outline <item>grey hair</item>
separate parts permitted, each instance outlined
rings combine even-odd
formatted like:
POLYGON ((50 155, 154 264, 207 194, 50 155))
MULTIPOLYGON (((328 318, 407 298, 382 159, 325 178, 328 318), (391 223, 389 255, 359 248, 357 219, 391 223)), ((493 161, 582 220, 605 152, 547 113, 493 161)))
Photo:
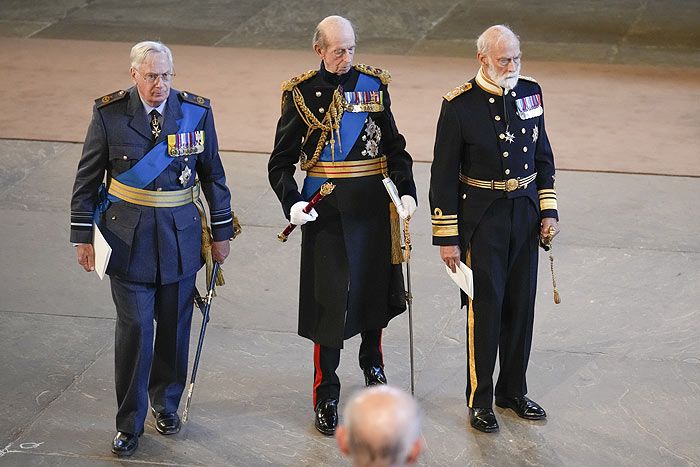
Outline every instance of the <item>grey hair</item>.
POLYGON ((350 452, 357 465, 371 465, 380 463, 392 466, 403 465, 409 455, 415 441, 421 436, 422 414, 414 398, 403 391, 392 386, 380 385, 362 391, 354 396, 350 401, 344 412, 345 425, 348 435, 348 441, 350 452), (357 405, 366 397, 374 394, 386 394, 395 400, 393 419, 397 422, 391 438, 378 445, 376 440, 363 439, 358 433, 361 429, 356 428, 357 421, 355 415, 357 411, 357 405))
POLYGON ((137 69, 140 67, 148 56, 153 53, 162 53, 166 55, 172 69, 173 67, 173 61, 172 54, 169 48, 160 42, 154 41, 143 41, 136 44, 132 47, 130 55, 131 67, 137 69))
POLYGON ((320 22, 318 24, 315 29, 312 41, 312 49, 317 45, 322 48, 325 48, 327 44, 327 39, 325 31, 325 26, 329 23, 343 23, 347 25, 352 29, 356 39, 357 39, 354 26, 351 21, 341 16, 336 15, 332 15, 325 18, 320 22))
POLYGON ((495 25, 488 28, 478 37, 476 41, 477 53, 484 55, 488 54, 492 46, 496 46, 503 40, 511 40, 513 39, 520 43, 520 38, 509 26, 500 24, 499 25, 495 25))

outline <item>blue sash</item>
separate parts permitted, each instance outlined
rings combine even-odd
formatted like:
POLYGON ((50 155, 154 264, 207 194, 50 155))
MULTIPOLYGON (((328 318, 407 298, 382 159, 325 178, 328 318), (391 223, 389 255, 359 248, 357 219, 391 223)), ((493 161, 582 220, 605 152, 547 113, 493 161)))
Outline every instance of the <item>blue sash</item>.
MULTIPOLYGON (((347 155, 352 149, 360 134, 364 126, 368 113, 366 112, 353 112, 345 111, 341 119, 340 126, 340 142, 345 149, 342 151, 337 141, 335 141, 334 148, 334 157, 335 161, 342 161, 346 159, 347 155)), ((310 200, 315 193, 327 179, 323 177, 307 176, 304 181, 302 192, 303 199, 310 200)), ((360 73, 357 83, 355 87, 354 91, 377 91, 380 86, 380 79, 360 73)), ((331 147, 329 143, 323 150, 319 158, 320 161, 328 162, 332 161, 331 154, 331 147)))
MULTIPOLYGON (((115 179, 124 184, 131 187, 142 189, 149 184, 165 170, 175 158, 168 155, 167 150, 167 138, 156 145, 140 160, 128 170, 118 175, 115 179)), ((181 108, 183 116, 179 123, 178 132, 193 132, 206 112, 206 108, 186 102, 181 102, 181 108)), ((115 203, 121 201, 118 197, 108 194, 104 182, 98 189, 98 204, 95 211, 94 219, 98 223, 103 212, 109 207, 110 203, 115 203)))

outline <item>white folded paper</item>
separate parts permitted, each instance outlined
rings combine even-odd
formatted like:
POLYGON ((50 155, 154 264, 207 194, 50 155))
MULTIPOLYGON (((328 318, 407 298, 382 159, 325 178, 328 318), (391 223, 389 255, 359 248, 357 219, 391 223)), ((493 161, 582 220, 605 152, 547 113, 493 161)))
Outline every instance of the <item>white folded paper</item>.
POLYGON ((472 270, 468 267, 462 262, 460 262, 456 272, 454 274, 451 269, 446 265, 445 266, 447 272, 449 276, 460 288, 463 291, 473 300, 474 299, 473 276, 472 270))
POLYGON ((101 280, 103 280, 111 255, 112 249, 102 234, 96 223, 93 223, 93 245, 95 256, 95 271, 101 280))
POLYGON ((388 177, 385 177, 382 181, 392 201, 399 212, 403 209, 403 205, 396 186, 392 180, 388 177))

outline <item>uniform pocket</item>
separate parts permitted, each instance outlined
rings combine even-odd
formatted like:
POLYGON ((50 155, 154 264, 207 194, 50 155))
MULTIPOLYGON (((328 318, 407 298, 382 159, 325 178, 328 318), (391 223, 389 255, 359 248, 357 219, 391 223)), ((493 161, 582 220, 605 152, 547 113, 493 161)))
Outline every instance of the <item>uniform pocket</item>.
POLYGON ((121 202, 111 204, 105 213, 105 228, 130 248, 133 243, 134 233, 139 222, 141 213, 139 209, 121 202))
POLYGON ((110 173, 113 178, 128 170, 142 158, 144 154, 144 148, 137 146, 111 145, 109 148, 109 153, 110 173))
POLYGON ((200 215, 193 202, 180 207, 173 208, 172 213, 175 226, 181 266, 183 272, 190 270, 201 265, 201 224, 200 215))

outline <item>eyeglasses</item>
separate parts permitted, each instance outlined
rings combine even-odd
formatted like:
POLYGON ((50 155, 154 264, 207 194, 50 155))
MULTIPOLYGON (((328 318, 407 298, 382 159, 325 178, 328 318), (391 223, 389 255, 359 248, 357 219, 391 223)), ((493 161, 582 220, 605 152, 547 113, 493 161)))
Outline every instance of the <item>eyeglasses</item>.
POLYGON ((169 83, 176 74, 168 72, 160 74, 152 73, 147 73, 143 74, 137 71, 136 72, 142 76, 145 81, 151 84, 156 82, 160 78, 162 82, 169 83))

